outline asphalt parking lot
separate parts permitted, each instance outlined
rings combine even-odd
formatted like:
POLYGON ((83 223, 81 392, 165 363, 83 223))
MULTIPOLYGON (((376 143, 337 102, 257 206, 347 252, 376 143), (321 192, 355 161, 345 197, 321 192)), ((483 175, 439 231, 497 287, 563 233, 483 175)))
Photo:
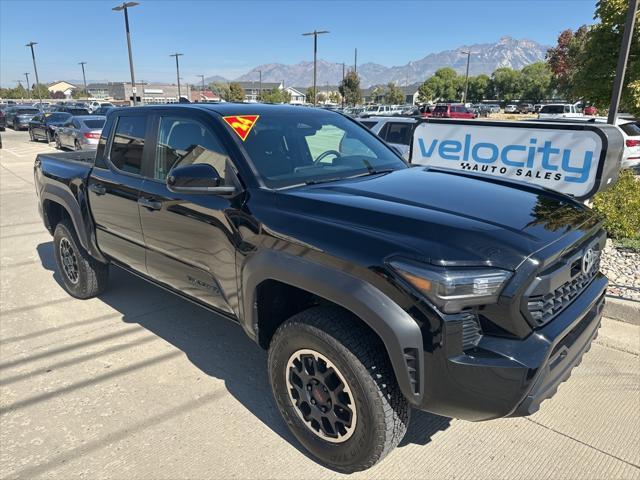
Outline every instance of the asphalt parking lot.
MULTIPOLYGON (((179 479, 230 478, 331 478, 344 477, 313 462, 288 432, 273 402, 267 378, 265 353, 247 339, 240 328, 117 269, 112 270, 110 289, 102 297, 82 302, 69 297, 60 286, 53 259, 51 238, 38 218, 32 174, 35 153, 55 150, 43 143, 30 143, 25 132, 2 131, 4 147, 0 152, 0 310, 0 478, 179 479)), ((379 465, 352 477, 372 478, 569 479, 640 479, 640 326, 604 319, 600 335, 568 382, 532 417, 472 423, 415 412, 405 441, 379 465)))

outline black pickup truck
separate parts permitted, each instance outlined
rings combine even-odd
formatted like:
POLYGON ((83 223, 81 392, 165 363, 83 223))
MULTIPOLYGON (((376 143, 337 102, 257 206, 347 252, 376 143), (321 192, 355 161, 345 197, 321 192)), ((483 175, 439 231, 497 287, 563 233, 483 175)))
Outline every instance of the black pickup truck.
POLYGON ((393 149, 352 119, 327 110, 253 104, 139 106, 109 112, 96 153, 40 154, 35 161, 35 183, 43 222, 53 237, 56 262, 68 293, 82 299, 99 295, 107 286, 110 266, 125 269, 240 324, 248 336, 268 352, 268 370, 277 406, 294 435, 322 463, 344 473, 369 468, 401 442, 413 408, 474 421, 530 414, 564 382, 589 346, 599 327, 607 280, 599 271, 599 255, 606 237, 600 222, 588 208, 573 199, 537 187, 407 165, 393 149))

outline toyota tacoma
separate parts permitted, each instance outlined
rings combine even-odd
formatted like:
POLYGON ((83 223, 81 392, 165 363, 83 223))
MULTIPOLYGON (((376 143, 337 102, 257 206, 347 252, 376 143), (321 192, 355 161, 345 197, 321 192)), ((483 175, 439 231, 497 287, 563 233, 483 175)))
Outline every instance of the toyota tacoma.
POLYGON ((599 256, 606 238, 600 221, 587 207, 571 198, 532 185, 516 184, 495 178, 408 165, 397 152, 357 122, 336 112, 298 107, 231 104, 144 106, 110 111, 96 151, 37 155, 35 163, 35 182, 41 216, 53 239, 55 258, 65 290, 80 300, 97 296, 107 288, 109 268, 125 269, 239 324, 250 338, 267 351, 269 378, 277 406, 294 435, 320 463, 347 473, 372 467, 404 438, 412 408, 472 421, 529 415, 557 390, 588 349, 599 328, 607 280, 599 271, 599 256))

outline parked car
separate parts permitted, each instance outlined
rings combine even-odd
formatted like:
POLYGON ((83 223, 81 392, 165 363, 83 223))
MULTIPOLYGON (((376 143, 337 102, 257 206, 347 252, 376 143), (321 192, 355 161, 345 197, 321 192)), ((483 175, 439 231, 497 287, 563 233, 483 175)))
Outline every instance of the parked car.
POLYGON ((411 117, 385 117, 377 116, 366 119, 362 119, 360 122, 385 141, 390 145, 402 156, 404 160, 409 161, 409 153, 413 129, 418 119, 411 117))
POLYGON ((361 116, 373 116, 380 115, 382 116, 391 114, 391 107, 388 105, 371 105, 367 106, 364 112, 362 112, 361 116))
POLYGON ((477 117, 488 117, 493 111, 491 105, 481 104, 479 104, 476 109, 476 113, 477 117))
POLYGON ((434 118, 448 118, 469 119, 476 118, 477 115, 472 111, 462 104, 446 104, 442 103, 436 105, 431 115, 434 118))
POLYGON ((498 104, 490 104, 488 105, 490 108, 490 113, 500 113, 501 108, 500 107, 498 104))
POLYGON ((117 107, 111 106, 101 106, 96 110, 92 112, 92 115, 105 115, 110 111, 116 108, 117 107))
POLYGON ((585 107, 583 111, 584 115, 592 116, 596 116, 598 113, 598 112, 597 108, 591 105, 589 105, 585 107))
POLYGON ((55 137, 55 133, 57 128, 67 123, 71 119, 72 115, 65 112, 55 112, 53 113, 40 113, 32 118, 28 127, 31 141, 44 140, 48 143, 52 142, 55 137))
POLYGON ((89 115, 83 115, 81 116, 72 116, 66 123, 55 129, 55 136, 56 148, 60 149, 67 148, 71 148, 75 150, 96 150, 105 120, 105 116, 89 115))
POLYGON ((518 113, 518 106, 515 104, 509 104, 505 106, 504 113, 518 113))
POLYGON ((0 131, 5 131, 6 127, 6 117, 4 111, 4 109, 0 109, 0 131))
POLYGON ((547 104, 543 106, 540 110, 538 114, 538 119, 551 118, 562 118, 583 117, 584 115, 578 111, 576 105, 572 104, 562 104, 547 104))
POLYGON ((427 118, 432 116, 433 112, 435 109, 436 105, 431 105, 425 104, 420 107, 420 114, 423 118, 427 118))
POLYGON ((401 115, 408 116, 417 116, 421 115, 420 109, 421 108, 415 105, 409 105, 411 106, 407 106, 402 110, 401 115))
POLYGON ((535 104, 534 107, 534 113, 538 114, 541 108, 542 108, 543 104, 535 104))
POLYGON ((110 102, 105 102, 93 101, 88 105, 88 109, 92 114, 101 107, 116 107, 110 102))
POLYGON ((533 113, 534 111, 534 107, 532 104, 528 103, 522 103, 518 105, 518 113, 523 114, 533 113))
POLYGON ((54 111, 58 112, 62 112, 69 113, 72 115, 81 115, 83 116, 90 115, 90 113, 87 109, 70 106, 58 106, 60 107, 56 107, 54 111))
POLYGON ((634 118, 626 118, 618 118, 617 124, 622 131, 625 142, 625 148, 621 164, 621 168, 632 169, 640 173, 640 121, 634 118))
POLYGON ((6 110, 6 122, 16 131, 28 128, 28 125, 31 119, 40 112, 39 109, 31 106, 14 106, 6 110))
MULTIPOLYGON (((250 339, 268 351, 266 366, 276 405, 296 440, 324 465, 345 474, 371 467, 399 444, 407 430, 411 409, 475 421, 530 415, 568 379, 599 332, 608 281, 599 270, 599 257, 607 239, 600 220, 588 207, 570 197, 536 187, 437 169, 410 168, 384 142, 344 115, 320 109, 276 105, 223 103, 216 105, 145 106, 118 110, 109 115, 97 153, 77 152, 38 155, 33 170, 38 209, 53 240, 52 250, 60 284, 73 298, 94 298, 108 289, 110 265, 117 266, 197 304, 241 326, 250 339)), ((238 367, 233 382, 254 388, 255 378, 238 367)), ((581 401, 590 402, 598 392, 583 391, 581 401)), ((225 420, 223 409, 212 409, 209 414, 225 420)), ((221 348, 224 338, 213 339, 210 348, 221 348)), ((78 306, 69 302, 69 315, 78 306)))

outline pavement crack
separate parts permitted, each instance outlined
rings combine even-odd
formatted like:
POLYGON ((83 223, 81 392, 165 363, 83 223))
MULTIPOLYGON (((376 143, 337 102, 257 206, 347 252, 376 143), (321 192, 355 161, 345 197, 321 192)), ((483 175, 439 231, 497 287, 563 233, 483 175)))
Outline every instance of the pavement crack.
POLYGON ((528 417, 523 417, 528 421, 543 428, 548 430, 581 444, 582 445, 601 453, 610 457, 618 460, 628 465, 640 470, 640 465, 635 464, 613 454, 605 451, 601 449, 587 443, 577 438, 536 421, 528 417))

